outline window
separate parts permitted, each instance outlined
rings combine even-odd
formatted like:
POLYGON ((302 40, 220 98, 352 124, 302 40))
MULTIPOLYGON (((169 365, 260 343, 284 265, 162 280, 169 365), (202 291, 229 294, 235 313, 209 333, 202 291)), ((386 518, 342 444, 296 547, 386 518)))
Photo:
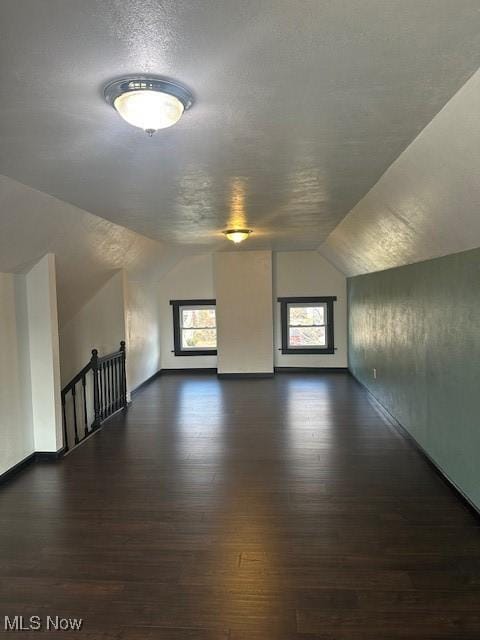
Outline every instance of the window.
POLYGON ((217 355, 216 319, 215 300, 173 300, 169 302, 173 309, 174 343, 174 352, 176 356, 191 355, 217 355))
POLYGON ((331 354, 335 353, 334 340, 333 304, 337 297, 319 297, 311 298, 294 297, 290 298, 277 298, 281 305, 282 347, 282 354, 331 354))

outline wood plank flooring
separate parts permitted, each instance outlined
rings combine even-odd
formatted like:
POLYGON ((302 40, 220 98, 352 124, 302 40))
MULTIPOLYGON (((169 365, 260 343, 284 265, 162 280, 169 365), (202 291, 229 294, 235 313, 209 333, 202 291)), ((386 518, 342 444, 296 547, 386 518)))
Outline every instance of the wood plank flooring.
MULTIPOLYGON (((51 632, 43 638, 79 637, 85 640, 478 640, 480 636, 480 524, 404 438, 379 415, 363 389, 346 374, 283 374, 267 380, 219 380, 213 375, 164 375, 138 393, 126 416, 116 417, 98 434, 58 464, 33 464, 0 489, 0 630, 4 615, 83 617, 82 632, 51 632)), ((0 636, 28 640, 41 637, 39 633, 9 631, 0 636)))

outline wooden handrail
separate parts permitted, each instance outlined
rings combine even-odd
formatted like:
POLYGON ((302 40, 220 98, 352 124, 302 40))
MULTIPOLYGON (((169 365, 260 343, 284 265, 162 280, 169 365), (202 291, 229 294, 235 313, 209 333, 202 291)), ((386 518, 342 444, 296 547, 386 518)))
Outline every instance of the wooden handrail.
POLYGON ((66 395, 92 368, 92 362, 90 361, 79 373, 75 375, 72 379, 61 391, 62 395, 66 395))
POLYGON ((124 351, 120 350, 107 355, 106 356, 98 357, 98 362, 101 363, 105 361, 109 360, 116 357, 120 357, 123 353, 123 352, 124 351))
POLYGON ((118 351, 99 357, 97 349, 93 349, 90 361, 70 381, 61 391, 64 441, 64 450, 69 451, 69 440, 67 414, 67 395, 71 393, 71 400, 73 417, 74 441, 76 445, 100 427, 104 421, 118 411, 127 408, 126 363, 126 351, 125 344, 123 340, 118 351), (88 424, 88 408, 87 391, 87 375, 92 371, 93 391, 93 406, 90 410, 94 417, 92 424, 88 424), (83 400, 81 407, 83 416, 83 431, 80 436, 77 411, 77 386, 80 382, 82 387, 80 394, 83 400))

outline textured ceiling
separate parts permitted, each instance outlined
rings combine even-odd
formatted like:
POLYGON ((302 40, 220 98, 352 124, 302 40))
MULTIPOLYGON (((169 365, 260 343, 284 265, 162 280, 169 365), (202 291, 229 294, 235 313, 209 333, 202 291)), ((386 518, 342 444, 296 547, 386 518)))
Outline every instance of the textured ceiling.
POLYGON ((235 222, 252 226, 257 232, 248 243, 249 248, 306 249, 317 247, 480 64, 480 6, 478 0, 300 0, 135 0, 2 0, 0 7, 0 172, 154 239, 214 248, 226 246, 218 231, 235 222), (196 95, 196 104, 174 128, 157 133, 152 139, 123 122, 102 100, 101 89, 110 78, 137 72, 148 72, 172 77, 187 84, 196 95))
POLYGON ((401 155, 371 190, 336 228, 320 249, 321 253, 348 276, 390 268, 479 247, 480 239, 480 70, 465 85, 401 155))
POLYGON ((129 280, 159 280, 185 253, 185 247, 181 248, 154 241, 19 183, 7 177, 0 176, 0 272, 25 272, 46 253, 54 253, 56 257, 59 321, 61 326, 71 318, 100 287, 119 269, 125 269, 129 280))

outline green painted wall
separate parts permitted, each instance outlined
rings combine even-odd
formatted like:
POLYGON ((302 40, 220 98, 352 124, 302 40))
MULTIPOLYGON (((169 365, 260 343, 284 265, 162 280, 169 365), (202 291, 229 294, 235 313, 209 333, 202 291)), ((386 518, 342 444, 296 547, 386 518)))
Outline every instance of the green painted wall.
POLYGON ((349 365, 352 372, 410 433, 444 472, 476 506, 480 508, 480 249, 380 272, 348 279, 349 327, 349 365), (377 380, 373 375, 374 366, 377 370, 377 380))

